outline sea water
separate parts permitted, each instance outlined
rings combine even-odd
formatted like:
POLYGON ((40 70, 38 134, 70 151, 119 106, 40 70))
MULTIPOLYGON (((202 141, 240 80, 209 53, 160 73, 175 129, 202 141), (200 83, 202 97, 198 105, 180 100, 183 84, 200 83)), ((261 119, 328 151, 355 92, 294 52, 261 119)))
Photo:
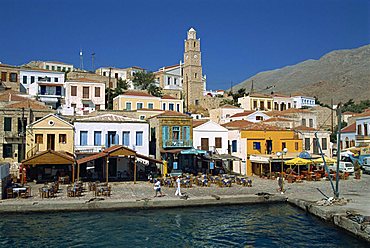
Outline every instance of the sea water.
POLYGON ((223 206, 211 207, 140 210, 128 210, 105 212, 75 212, 16 214, 1 215, 0 222, 0 247, 366 247, 368 244, 339 229, 287 204, 258 204, 252 205, 223 206))

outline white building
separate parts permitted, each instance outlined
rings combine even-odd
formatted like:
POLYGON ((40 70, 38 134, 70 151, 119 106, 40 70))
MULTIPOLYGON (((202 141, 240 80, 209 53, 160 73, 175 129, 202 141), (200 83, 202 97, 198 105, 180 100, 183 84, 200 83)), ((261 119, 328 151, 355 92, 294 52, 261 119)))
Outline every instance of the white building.
POLYGON ((64 72, 57 72, 34 68, 26 68, 22 67, 20 70, 20 91, 29 94, 30 96, 38 98, 39 101, 43 102, 48 105, 55 109, 59 107, 61 104, 65 94, 64 85, 64 72))
POLYGON ((62 113, 67 115, 71 113, 74 114, 74 112, 78 115, 85 115, 90 113, 96 110, 105 110, 105 83, 81 78, 82 79, 77 79, 66 82, 65 104, 63 107, 62 113))
POLYGON ((292 108, 294 104, 293 105, 293 101, 292 97, 279 94, 272 94, 273 100, 274 111, 275 110, 277 110, 281 111, 292 108))
POLYGON ((370 144, 370 111, 357 115, 356 116, 356 146, 369 146, 370 144))
POLYGON ((212 121, 202 120, 193 120, 193 146, 198 149, 209 151, 213 153, 220 154, 228 154, 228 130, 220 125, 212 121))
POLYGON ((356 123, 354 123, 342 129, 341 130, 341 149, 345 149, 347 148, 354 147, 356 144, 356 123))
POLYGON ((238 113, 233 115, 226 119, 226 123, 231 121, 242 120, 246 120, 252 122, 259 122, 270 119, 270 116, 269 116, 264 113, 260 111, 243 111, 245 112, 238 113))
POLYGON ((302 140, 303 142, 303 150, 306 151, 311 154, 320 155, 319 145, 318 147, 317 141, 319 142, 322 150, 323 154, 329 157, 332 157, 330 146, 330 131, 318 130, 314 128, 303 126, 299 126, 295 128, 294 129, 294 130, 302 140), (316 138, 315 133, 317 134, 318 140, 316 138))
POLYGON ((154 72, 156 81, 162 89, 167 90, 182 90, 183 79, 182 75, 182 71, 183 65, 180 60, 180 63, 176 65, 163 67, 156 72, 154 72))
POLYGON ((74 122, 75 130, 75 152, 98 152, 114 145, 122 145, 134 150, 139 153, 147 156, 149 153, 149 125, 146 121, 137 119, 110 114, 107 114, 98 116, 78 119, 74 122))
POLYGON ((26 66, 32 67, 36 67, 42 69, 56 71, 67 72, 71 72, 74 70, 74 66, 72 64, 68 64, 63 62, 53 61, 32 61, 26 64, 26 66))
POLYGON ((209 110, 210 117, 210 121, 211 120, 219 124, 223 124, 229 121, 230 116, 235 115, 235 114, 244 112, 244 110, 243 109, 232 105, 227 104, 215 109, 209 110))
POLYGON ((114 78, 118 80, 119 79, 127 81, 129 84, 129 89, 134 89, 134 86, 132 82, 135 73, 139 72, 143 72, 146 70, 144 69, 139 67, 133 66, 135 67, 123 68, 103 67, 99 68, 95 71, 96 73, 97 74, 102 76, 114 78))
POLYGON ((315 98, 306 96, 302 96, 298 95, 300 96, 292 96, 293 102, 293 108, 301 108, 310 107, 314 107, 316 106, 315 102, 315 98))

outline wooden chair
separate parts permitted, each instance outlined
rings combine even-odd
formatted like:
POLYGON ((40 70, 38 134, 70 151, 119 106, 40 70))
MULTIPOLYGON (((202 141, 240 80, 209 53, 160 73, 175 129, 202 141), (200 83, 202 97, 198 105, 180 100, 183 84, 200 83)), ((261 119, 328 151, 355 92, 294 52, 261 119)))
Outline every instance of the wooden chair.
POLYGON ((13 192, 13 189, 11 188, 7 188, 7 197, 8 199, 16 197, 15 196, 13 192))

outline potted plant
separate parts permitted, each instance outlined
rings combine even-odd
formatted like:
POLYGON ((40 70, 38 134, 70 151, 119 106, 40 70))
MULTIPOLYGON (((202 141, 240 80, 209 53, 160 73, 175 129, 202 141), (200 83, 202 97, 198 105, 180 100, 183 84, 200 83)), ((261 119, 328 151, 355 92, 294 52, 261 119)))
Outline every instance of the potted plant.
POLYGON ((362 172, 361 167, 357 161, 356 161, 354 166, 355 174, 355 179, 361 179, 361 176, 362 172))

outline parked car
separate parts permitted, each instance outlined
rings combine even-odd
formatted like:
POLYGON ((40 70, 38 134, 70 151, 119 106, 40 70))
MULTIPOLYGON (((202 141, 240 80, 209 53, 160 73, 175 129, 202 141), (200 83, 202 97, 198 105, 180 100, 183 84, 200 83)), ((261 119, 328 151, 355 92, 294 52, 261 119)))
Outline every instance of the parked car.
MULTIPOLYGON (((350 162, 340 162, 339 165, 339 171, 342 172, 347 172, 351 174, 354 173, 354 167, 352 163, 350 162)), ((336 163, 334 164, 330 166, 329 165, 329 169, 334 170, 332 171, 336 171, 337 167, 337 164, 336 163)))
POLYGON ((362 166, 363 172, 366 173, 370 174, 370 157, 365 157, 367 158, 364 158, 363 162, 364 160, 364 162, 362 166))

